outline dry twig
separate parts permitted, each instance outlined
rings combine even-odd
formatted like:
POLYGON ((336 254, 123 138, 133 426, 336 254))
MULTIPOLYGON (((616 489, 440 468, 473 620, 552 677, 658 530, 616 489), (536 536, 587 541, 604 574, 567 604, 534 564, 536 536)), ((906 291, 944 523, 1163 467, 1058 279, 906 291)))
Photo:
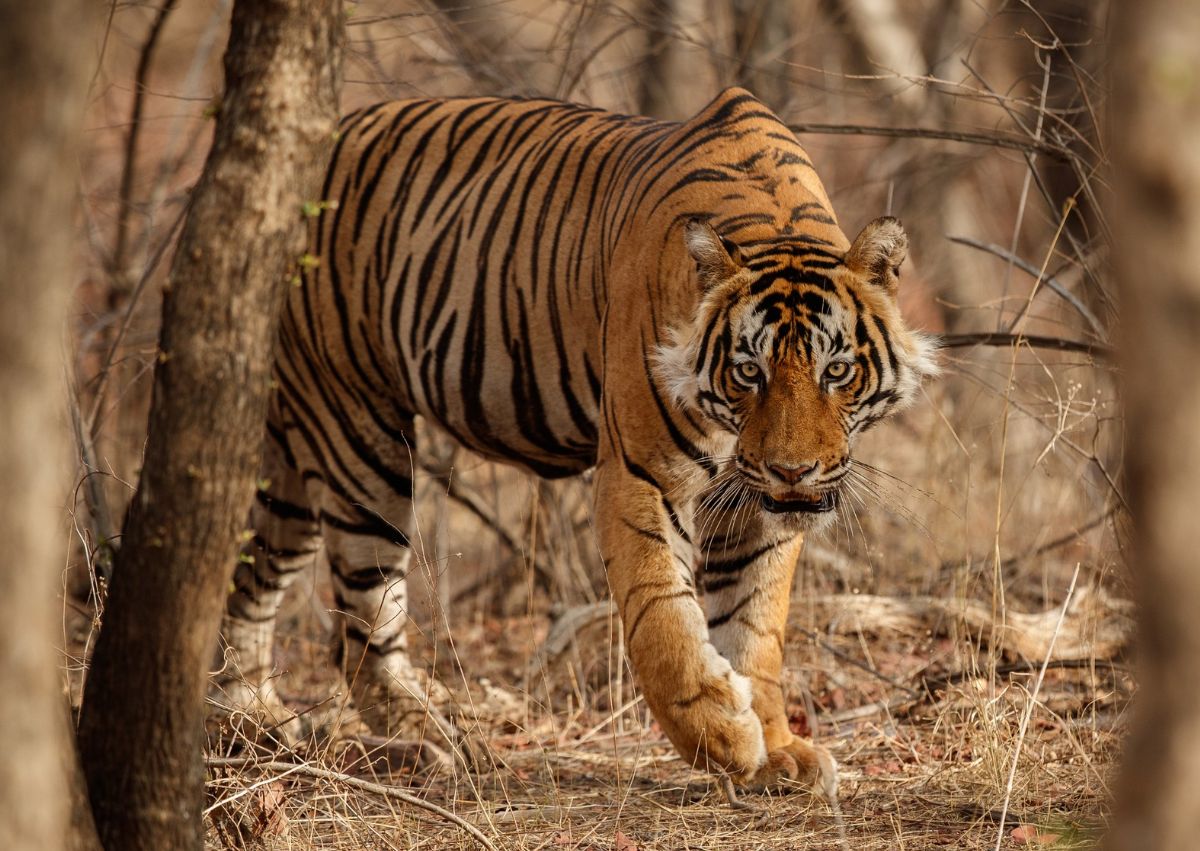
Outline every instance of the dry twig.
POLYGON ((403 802, 430 812, 454 824, 469 834, 481 845, 491 851, 498 851, 497 846, 477 827, 454 813, 399 788, 365 780, 330 770, 320 768, 303 763, 290 763, 279 761, 260 761, 252 757, 226 757, 208 756, 205 764, 211 768, 253 769, 303 776, 343 784, 357 789, 403 802))

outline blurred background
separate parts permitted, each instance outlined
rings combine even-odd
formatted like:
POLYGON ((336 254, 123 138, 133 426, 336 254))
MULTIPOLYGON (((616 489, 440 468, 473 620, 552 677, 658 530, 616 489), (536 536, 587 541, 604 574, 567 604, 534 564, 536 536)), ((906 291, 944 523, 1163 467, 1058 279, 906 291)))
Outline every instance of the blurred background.
MULTIPOLYGON (((795 593, 788 687, 798 726, 841 742, 861 759, 862 795, 872 794, 870 764, 966 802, 966 823, 999 806, 1020 718, 1032 701, 1042 725, 1016 743, 1023 807, 1058 807, 1073 826, 1099 817, 1129 686, 1118 661, 1127 643, 1129 611, 1121 573, 1125 523, 1119 414, 1109 341, 1113 309, 1107 266, 1105 112, 1108 3, 1079 0, 383 0, 350 4, 343 111, 387 98, 487 94, 544 95, 673 120, 689 118, 726 85, 745 85, 795 128, 826 184, 844 230, 852 237, 870 218, 889 213, 903 220, 912 242, 900 295, 909 324, 944 336, 943 373, 914 408, 865 437, 856 455, 877 469, 873 483, 832 531, 807 543, 795 593), (1046 659, 1055 662, 1037 698, 1027 675, 1046 659), (896 701, 916 695, 925 709, 895 720, 896 701), (1052 649, 1046 640, 1064 603, 1071 609, 1052 649)), ((125 508, 138 475, 157 336, 159 298, 189 191, 207 155, 230 5, 228 1, 113 4, 89 112, 83 166, 80 279, 70 341, 78 467, 69 518, 74 544, 63 640, 75 666, 83 665, 125 508)), ((477 459, 428 429, 420 435, 422 473, 417 495, 421 569, 413 572, 413 653, 451 681, 509 696, 509 733, 568 740, 572 730, 647 728, 649 716, 637 706, 605 606, 606 584, 592 535, 587 480, 546 483, 477 459)), ((333 689, 328 659, 329 596, 319 570, 291 596, 281 626, 281 691, 299 705, 317 704, 333 689)))

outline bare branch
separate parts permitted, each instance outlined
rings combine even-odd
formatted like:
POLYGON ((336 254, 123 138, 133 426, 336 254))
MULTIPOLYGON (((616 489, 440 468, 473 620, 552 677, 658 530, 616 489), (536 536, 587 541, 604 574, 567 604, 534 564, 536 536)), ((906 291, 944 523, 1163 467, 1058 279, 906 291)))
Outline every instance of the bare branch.
POLYGON ((129 130, 126 140, 125 154, 121 178, 116 238, 111 267, 118 277, 118 288, 125 291, 124 267, 128 241, 129 218, 138 145, 142 124, 142 116, 149 72, 154 53, 167 19, 176 6, 177 0, 164 0, 151 25, 141 51, 136 72, 133 93, 134 98, 131 111, 129 130))
POLYGON ((1024 344, 1034 348, 1040 348, 1081 353, 1104 360, 1113 360, 1116 354, 1112 348, 1103 344, 1052 337, 1035 335, 999 333, 961 333, 943 335, 940 339, 940 343, 943 348, 964 348, 979 346, 1005 347, 1024 344))
POLYGON ((788 128, 797 133, 874 136, 892 138, 916 138, 940 140, 1015 150, 1025 152, 1037 152, 1062 161, 1069 161, 1077 156, 1073 152, 1057 144, 1003 133, 990 133, 914 127, 888 127, 846 124, 806 123, 791 123, 788 128))
MULTIPOLYGON (((1036 267, 1002 247, 991 243, 985 243, 968 237, 947 235, 947 239, 953 242, 975 248, 1001 258, 1034 277, 1039 278, 1041 273, 1036 267)), ((1051 276, 1040 279, 1047 287, 1069 303, 1087 322, 1095 334, 1102 339, 1107 338, 1103 326, 1093 312, 1068 289, 1051 276)))

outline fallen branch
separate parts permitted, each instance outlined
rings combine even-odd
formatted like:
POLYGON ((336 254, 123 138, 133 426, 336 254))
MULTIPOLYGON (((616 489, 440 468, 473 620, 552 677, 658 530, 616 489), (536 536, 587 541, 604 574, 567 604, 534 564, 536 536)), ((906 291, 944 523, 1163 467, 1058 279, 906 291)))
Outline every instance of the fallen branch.
MULTIPOLYGON (((1071 601, 1051 657, 1051 641, 1061 608, 1029 613, 1008 609, 997 624, 990 605, 976 601, 934 597, 899 598, 860 594, 844 594, 819 597, 811 602, 817 610, 815 619, 804 611, 805 623, 827 624, 831 635, 890 630, 914 633, 930 630, 943 634, 956 624, 977 636, 993 636, 1002 651, 1017 659, 1086 660, 1115 658, 1129 645, 1134 633, 1132 603, 1111 597, 1101 588, 1078 592, 1071 601)), ((788 625, 798 632, 804 625, 797 623, 788 625)))
POLYGON ((579 634, 598 622, 617 617, 616 610, 610 599, 573 607, 554 620, 544 640, 531 657, 529 667, 532 673, 550 666, 566 652, 579 634))
MULTIPOLYGON (((1130 666, 1121 662, 1103 659, 1056 659, 1047 662, 1047 668, 1057 670, 1100 670, 1119 673, 1128 671, 1130 666)), ((928 694, 945 690, 952 686, 980 677, 984 672, 974 668, 963 670, 958 670, 934 677, 921 678, 920 686, 928 694)), ((994 671, 989 667, 985 672, 1000 677, 1016 673, 1030 673, 1039 669, 1043 663, 1030 660, 996 665, 994 671)))
POLYGON ((348 775, 302 763, 291 763, 280 761, 260 761, 252 757, 224 757, 210 756, 205 759, 207 767, 215 768, 255 769, 293 775, 300 775, 342 784, 367 792, 400 801, 425 810, 456 825, 469 834, 481 845, 491 851, 498 851, 497 847, 475 826, 461 817, 438 805, 423 799, 399 788, 365 780, 348 775))

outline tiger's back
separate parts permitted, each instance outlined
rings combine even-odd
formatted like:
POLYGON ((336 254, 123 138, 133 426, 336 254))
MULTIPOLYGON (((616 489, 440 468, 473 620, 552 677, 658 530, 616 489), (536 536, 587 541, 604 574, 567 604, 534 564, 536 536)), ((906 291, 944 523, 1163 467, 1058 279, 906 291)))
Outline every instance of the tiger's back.
MULTIPOLYGON (((674 271, 683 247, 666 243, 666 236, 684 215, 713 216, 737 236, 832 222, 826 197, 790 133, 745 93, 730 92, 691 123, 669 124, 555 101, 486 99, 414 100, 380 104, 346 118, 321 199, 327 206, 312 226, 313 254, 318 260, 289 299, 283 322, 285 386, 347 385, 333 405, 361 404, 398 422, 416 413, 429 417, 467 446, 494 459, 516 462, 547 478, 578 473, 595 463, 602 380, 601 334, 605 311, 613 301, 622 322, 639 323, 647 306, 669 314, 689 310, 695 298, 684 276, 674 271), (756 216, 743 216, 747 202, 755 204, 756 216)), ((347 443, 370 441, 369 435, 346 435, 347 443)))

